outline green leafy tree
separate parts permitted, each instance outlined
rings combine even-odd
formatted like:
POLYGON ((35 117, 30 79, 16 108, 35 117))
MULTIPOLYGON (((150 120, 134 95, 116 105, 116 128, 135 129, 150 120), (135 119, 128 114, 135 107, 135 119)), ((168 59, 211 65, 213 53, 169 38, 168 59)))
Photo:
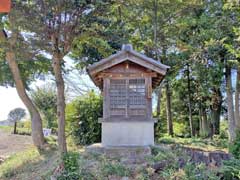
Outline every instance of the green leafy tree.
POLYGON ((29 83, 33 81, 37 77, 41 74, 49 70, 45 67, 47 63, 45 58, 37 53, 36 52, 31 40, 27 40, 23 33, 21 33, 21 28, 17 25, 16 21, 21 21, 21 13, 14 7, 11 12, 8 16, 4 16, 1 20, 1 28, 5 30, 1 30, 0 35, 1 36, 0 41, 1 61, 0 59, 1 71, 0 84, 2 85, 9 86, 7 85, 15 86, 18 94, 20 98, 23 102, 27 108, 30 114, 32 121, 32 134, 33 142, 38 148, 42 148, 44 144, 44 141, 42 129, 42 121, 39 113, 37 109, 29 97, 27 91, 29 83), (41 60, 36 63, 36 59, 41 60))
MULTIPOLYGON (((208 136, 219 133, 219 128, 223 99, 222 93, 224 89, 222 88, 224 75, 224 65, 229 59, 229 55, 226 51, 226 49, 223 44, 225 37, 232 34, 231 29, 232 23, 228 14, 223 11, 223 5, 221 1, 203 1, 202 5, 197 8, 195 8, 189 16, 180 20, 179 24, 180 33, 178 45, 180 49, 184 49, 185 57, 182 62, 183 66, 182 67, 188 72, 187 76, 181 76, 191 82, 190 88, 187 88, 192 104, 192 108, 189 107, 189 113, 191 109, 192 113, 199 112, 199 127, 193 128, 197 130, 200 128, 200 132, 203 132, 208 136), (193 85, 198 88, 190 93, 190 90, 193 89, 193 85), (223 21, 227 23, 222 24, 223 21)), ((230 38, 228 42, 232 42, 230 38)))
POLYGON ((199 3, 192 1, 180 1, 176 0, 169 2, 158 0, 145 1, 139 0, 133 0, 126 3, 119 4, 121 8, 125 10, 121 18, 126 29, 130 29, 131 37, 130 35, 129 41, 133 43, 137 50, 144 51, 145 54, 163 63, 168 65, 173 66, 168 73, 164 85, 165 86, 161 85, 157 90, 158 97, 157 116, 159 116, 162 93, 161 92, 164 86, 167 91, 163 91, 166 93, 166 103, 163 105, 166 106, 166 114, 168 134, 172 136, 173 134, 173 128, 172 101, 171 79, 176 75, 177 63, 171 57, 173 50, 176 49, 177 40, 179 31, 177 25, 177 20, 183 18, 193 7, 198 6, 199 3))
POLYGON ((14 122, 14 129, 13 133, 16 134, 17 132, 17 121, 19 121, 25 117, 26 115, 25 109, 20 108, 16 108, 12 110, 11 110, 8 115, 8 119, 10 122, 14 122))
POLYGON ((57 125, 56 121, 57 113, 57 100, 55 87, 54 87, 50 84, 48 84, 42 87, 38 87, 30 92, 31 94, 31 98, 39 110, 44 116, 45 120, 47 123, 47 128, 54 128, 56 131, 57 125))
MULTIPOLYGON (((239 10, 240 10, 238 1, 226 1, 224 5, 224 10, 230 14, 230 15, 234 21, 234 22, 233 26, 231 26, 233 34, 232 39, 233 37, 233 41, 229 41, 230 37, 226 37, 225 46, 230 54, 233 56, 231 61, 228 66, 230 67, 228 68, 232 68, 236 69, 237 77, 236 76, 235 93, 234 116, 235 124, 237 128, 236 131, 240 131, 240 103, 239 105, 240 99, 240 59, 239 61, 240 55, 239 45, 240 29, 240 25, 239 21, 240 19, 240 15, 239 10)), ((230 92, 232 88, 229 88, 229 90, 230 92)), ((234 127, 234 123, 232 123, 233 125, 234 127)))
POLYGON ((50 0, 37 1, 19 2, 18 7, 24 13, 22 20, 25 22, 32 22, 30 23, 24 23, 24 26, 19 25, 25 30, 35 34, 34 35, 39 49, 49 54, 52 58, 53 73, 56 81, 57 95, 57 106, 58 128, 58 143, 60 152, 65 153, 67 150, 65 132, 65 92, 65 86, 63 77, 64 71, 63 69, 65 64, 64 57, 70 53, 74 44, 74 40, 78 37, 82 37, 95 36, 95 27, 99 26, 97 25, 94 20, 101 12, 104 12, 103 5, 109 5, 108 1, 72 1, 64 0, 55 2, 50 0))

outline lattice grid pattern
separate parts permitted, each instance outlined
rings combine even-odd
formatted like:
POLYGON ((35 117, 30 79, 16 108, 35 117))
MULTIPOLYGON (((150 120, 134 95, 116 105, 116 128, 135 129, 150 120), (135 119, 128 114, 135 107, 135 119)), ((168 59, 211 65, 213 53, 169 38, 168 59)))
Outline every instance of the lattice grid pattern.
POLYGON ((127 114, 130 116, 142 116, 146 114, 146 92, 145 79, 111 79, 110 82, 110 87, 109 91, 110 99, 110 115, 113 116, 122 116, 127 114))
POLYGON ((146 104, 145 89, 145 80, 143 79, 130 79, 129 82, 129 103, 130 107, 132 105, 144 105, 146 104))
POLYGON ((127 102, 126 97, 127 99, 127 97, 126 80, 121 80, 117 79, 115 80, 111 79, 110 82, 110 90, 109 88, 110 96, 110 104, 111 108, 117 108, 119 107, 126 106, 127 102))

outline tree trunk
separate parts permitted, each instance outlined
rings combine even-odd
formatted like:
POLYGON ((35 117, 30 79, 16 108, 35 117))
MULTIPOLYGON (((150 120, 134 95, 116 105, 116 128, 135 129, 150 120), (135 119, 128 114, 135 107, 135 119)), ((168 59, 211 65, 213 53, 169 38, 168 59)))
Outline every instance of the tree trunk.
POLYGON ((226 65, 226 75, 225 73, 226 79, 226 84, 227 98, 227 102, 228 108, 227 106, 228 114, 228 121, 229 137, 229 141, 232 142, 234 141, 236 137, 235 126, 234 112, 233 101, 233 94, 231 78, 232 77, 231 72, 231 67, 228 66, 230 65, 226 65))
POLYGON ((161 101, 162 92, 160 91, 162 91, 160 87, 158 94, 157 101, 157 117, 161 116, 160 115, 160 111, 161 101))
POLYGON ((240 66, 238 66, 237 71, 237 77, 236 84, 235 99, 235 122, 238 129, 240 129, 240 121, 239 106, 240 90, 240 66))
POLYGON ((57 108, 58 126, 58 139, 59 151, 62 153, 66 153, 67 151, 66 141, 65 130, 65 98, 64 89, 65 91, 64 85, 64 81, 62 75, 62 69, 61 65, 62 61, 63 61, 62 56, 57 53, 53 55, 53 69, 56 81, 57 91, 57 108))
POLYGON ((14 129, 13 134, 17 134, 17 122, 15 120, 14 125, 14 129))
POLYGON ((191 89, 190 74, 189 65, 187 65, 187 81, 188 97, 188 101, 189 117, 189 122, 191 137, 195 136, 195 131, 193 127, 192 111, 191 96, 191 89))
POLYGON ((166 109, 167 117, 167 121, 168 135, 173 136, 174 132, 173 131, 172 113, 171 112, 171 93, 168 80, 165 81, 166 95, 166 109))
POLYGON ((209 124, 207 118, 206 110, 203 108, 202 104, 200 104, 199 112, 200 116, 200 136, 204 137, 204 138, 209 136, 209 124))
POLYGON ((214 88, 213 91, 212 98, 211 96, 212 100, 211 111, 212 116, 213 130, 213 134, 219 134, 220 132, 220 119, 221 115, 222 101, 222 96, 220 88, 214 88))
POLYGON ((157 100, 157 117, 159 117, 161 112, 161 106, 160 108, 161 104, 162 92, 163 82, 162 82, 159 87, 158 95, 157 100))
POLYGON ((207 119, 207 115, 205 110, 203 110, 202 121, 202 129, 204 137, 208 137, 209 135, 209 124, 207 119))
POLYGON ((220 132, 220 121, 221 111, 221 107, 216 108, 218 109, 214 109, 210 110, 213 112, 211 112, 212 114, 212 118, 213 130, 213 134, 214 134, 218 135, 220 132))
MULTIPOLYGON (((154 48, 156 57, 155 57, 159 62, 160 60, 158 46, 158 35, 157 37, 158 31, 158 14, 157 16, 158 12, 158 4, 157 0, 154 0, 153 5, 153 30, 154 38, 153 36, 154 48)), ((167 50, 162 50, 165 51, 164 53, 163 51, 164 56, 166 55, 166 51, 167 50)))
POLYGON ((7 52, 6 53, 6 59, 8 63, 10 69, 12 73, 14 81, 15 81, 16 89, 19 96, 27 108, 30 113, 32 122, 32 137, 34 145, 41 149, 43 148, 45 142, 44 141, 43 133, 42 128, 42 121, 39 113, 37 109, 27 94, 25 90, 25 87, 21 77, 17 62, 16 61, 15 53, 11 50, 7 52))
POLYGON ((203 132, 202 121, 202 106, 200 102, 199 107, 199 136, 202 136, 203 132))

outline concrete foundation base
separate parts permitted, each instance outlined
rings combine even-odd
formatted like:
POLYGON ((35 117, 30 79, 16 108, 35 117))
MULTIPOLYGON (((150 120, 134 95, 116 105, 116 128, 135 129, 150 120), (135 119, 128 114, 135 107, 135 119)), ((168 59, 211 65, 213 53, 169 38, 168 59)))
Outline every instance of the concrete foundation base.
POLYGON ((102 144, 104 147, 113 146, 147 146, 154 145, 154 123, 153 121, 151 122, 102 122, 102 144))
POLYGON ((86 152, 88 153, 92 153, 104 155, 109 158, 119 159, 122 162, 126 164, 132 164, 145 163, 146 159, 145 159, 146 157, 151 155, 151 148, 148 146, 132 147, 134 146, 126 147, 128 146, 120 147, 121 146, 115 147, 106 147, 104 146, 100 143, 96 143, 86 147, 86 152))

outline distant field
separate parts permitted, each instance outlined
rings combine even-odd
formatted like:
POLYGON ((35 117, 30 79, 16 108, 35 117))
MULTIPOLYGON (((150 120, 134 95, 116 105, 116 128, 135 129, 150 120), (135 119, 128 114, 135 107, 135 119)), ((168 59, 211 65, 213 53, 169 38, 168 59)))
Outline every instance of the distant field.
POLYGON ((4 156, 9 156, 17 152, 22 151, 32 146, 32 140, 31 136, 17 135, 11 134, 11 127, 7 126, 0 126, 0 156, 6 157, 4 156))
POLYGON ((5 131, 10 132, 12 128, 13 127, 7 126, 1 126, 0 124, 0 132, 1 130, 7 132, 5 131))

